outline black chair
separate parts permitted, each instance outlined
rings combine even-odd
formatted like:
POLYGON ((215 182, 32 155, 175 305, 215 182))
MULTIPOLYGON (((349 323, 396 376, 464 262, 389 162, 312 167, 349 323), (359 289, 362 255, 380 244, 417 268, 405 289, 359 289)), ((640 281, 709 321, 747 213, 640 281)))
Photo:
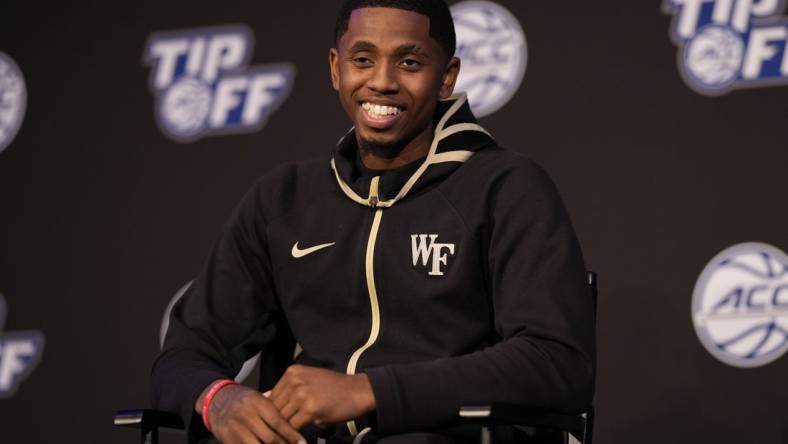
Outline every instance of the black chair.
MULTIPOLYGON (((532 444, 592 444, 594 417, 594 409, 590 405, 587 411, 576 415, 556 413, 550 410, 510 404, 465 405, 458 412, 461 424, 477 424, 481 426, 480 444, 494 444, 496 432, 504 426, 509 434, 516 433, 532 444)), ((116 411, 113 425, 138 429, 142 444, 158 444, 159 429, 184 430, 184 423, 177 414, 149 409, 133 409, 116 411)), ((260 363, 260 389, 267 389, 272 387, 288 363, 280 360, 273 362, 263 359, 260 363)), ((587 272, 587 282, 595 313, 597 304, 597 277, 595 272, 587 272)), ((281 353, 272 355, 281 357, 281 353)))
MULTIPOLYGON (((529 443, 535 443, 592 444, 594 417, 594 410, 592 405, 585 412, 576 415, 562 414, 547 410, 507 404, 464 405, 460 410, 459 415, 463 422, 470 423, 477 423, 482 425, 481 444, 493 444, 497 426, 505 425, 522 427, 529 443)), ((587 275, 587 282, 592 300, 595 314, 597 307, 597 274, 589 271, 587 275)))
POLYGON ((114 425, 122 427, 134 428, 140 430, 141 442, 144 444, 158 444, 159 436, 159 429, 166 429, 182 431, 186 428, 180 416, 174 413, 148 409, 131 409, 116 411, 114 418, 114 425))

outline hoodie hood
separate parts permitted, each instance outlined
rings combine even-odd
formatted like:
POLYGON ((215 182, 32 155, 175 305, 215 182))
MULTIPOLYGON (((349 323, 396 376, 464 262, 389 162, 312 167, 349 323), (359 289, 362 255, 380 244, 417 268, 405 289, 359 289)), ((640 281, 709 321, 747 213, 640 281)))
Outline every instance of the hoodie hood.
POLYGON ((495 145, 493 138, 486 130, 476 123, 465 94, 458 94, 439 102, 436 108, 434 137, 428 153, 417 170, 410 175, 404 175, 395 170, 387 171, 373 178, 359 174, 356 167, 357 145, 355 134, 355 129, 351 129, 338 143, 337 150, 330 162, 340 189, 352 200, 362 205, 373 207, 390 207, 410 194, 417 192, 432 183, 442 181, 477 152, 487 147, 495 145))

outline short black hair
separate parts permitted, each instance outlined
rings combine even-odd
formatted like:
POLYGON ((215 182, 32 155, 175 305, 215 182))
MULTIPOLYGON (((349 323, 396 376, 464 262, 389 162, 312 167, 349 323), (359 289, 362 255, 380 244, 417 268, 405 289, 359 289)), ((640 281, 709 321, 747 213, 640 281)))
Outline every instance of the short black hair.
POLYGON ((350 16, 353 10, 366 7, 379 7, 392 8, 411 11, 427 16, 430 20, 430 35, 444 50, 449 58, 454 56, 456 48, 456 37, 453 19, 449 8, 444 0, 347 0, 339 10, 335 26, 335 41, 338 42, 348 29, 350 16))

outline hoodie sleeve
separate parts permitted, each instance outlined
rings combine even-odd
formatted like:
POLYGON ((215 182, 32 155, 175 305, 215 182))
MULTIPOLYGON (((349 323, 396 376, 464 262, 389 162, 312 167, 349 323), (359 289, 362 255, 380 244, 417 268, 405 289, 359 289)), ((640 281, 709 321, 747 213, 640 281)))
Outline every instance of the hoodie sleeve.
POLYGON ((154 363, 152 371, 151 397, 154 408, 180 413, 192 437, 208 434, 194 410, 194 403, 204 389, 215 379, 235 378, 245 361, 254 355, 274 336, 276 321, 279 311, 273 289, 270 260, 267 253, 264 217, 260 210, 260 187, 256 186, 245 196, 223 228, 202 271, 172 311, 168 330, 162 351, 154 363))
POLYGON ((489 209, 486 224, 488 277, 494 312, 496 336, 501 339, 492 346, 470 354, 430 361, 388 365, 366 369, 376 398, 378 431, 383 434, 428 429, 451 424, 464 403, 514 403, 572 413, 589 408, 593 396, 595 348, 594 306, 587 282, 582 253, 565 209, 551 180, 537 164, 524 159, 489 187, 485 199, 489 209))

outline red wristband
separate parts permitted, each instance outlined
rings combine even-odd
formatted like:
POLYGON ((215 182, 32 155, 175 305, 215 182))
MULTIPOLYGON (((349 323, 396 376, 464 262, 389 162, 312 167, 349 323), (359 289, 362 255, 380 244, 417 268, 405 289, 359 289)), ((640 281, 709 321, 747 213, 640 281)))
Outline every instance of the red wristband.
POLYGON ((202 416, 203 422, 207 430, 211 432, 211 426, 209 416, 209 409, 211 402, 217 393, 223 388, 229 385, 237 384, 234 380, 227 379, 218 381, 212 385, 206 394, 203 401, 202 410, 202 416))

